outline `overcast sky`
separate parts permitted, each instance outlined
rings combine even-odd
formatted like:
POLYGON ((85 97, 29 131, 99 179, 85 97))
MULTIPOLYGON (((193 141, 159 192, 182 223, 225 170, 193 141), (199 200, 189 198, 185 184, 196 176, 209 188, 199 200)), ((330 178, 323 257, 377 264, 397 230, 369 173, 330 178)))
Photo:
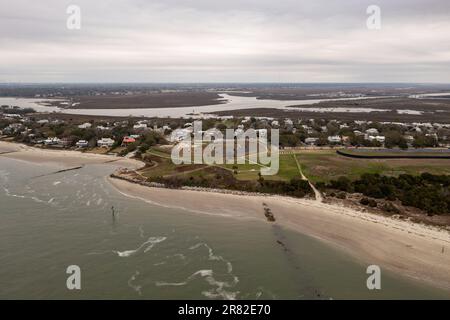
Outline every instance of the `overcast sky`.
POLYGON ((225 1, 213 0, 46 0, 0 0, 0 82, 398 82, 450 82, 450 0, 229 0, 225 1), (381 7, 381 30, 368 30, 366 9, 371 3, 381 7), (81 8, 81 30, 69 30, 66 26, 68 15, 65 10, 73 3, 81 8))

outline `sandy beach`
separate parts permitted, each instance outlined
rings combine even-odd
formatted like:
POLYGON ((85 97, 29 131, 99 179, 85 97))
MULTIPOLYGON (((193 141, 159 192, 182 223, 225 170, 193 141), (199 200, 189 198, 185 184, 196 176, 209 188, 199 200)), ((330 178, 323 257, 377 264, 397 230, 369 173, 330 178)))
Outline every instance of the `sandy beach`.
POLYGON ((76 151, 43 149, 31 147, 25 145, 0 141, 0 156, 36 163, 48 163, 55 164, 62 167, 67 168, 92 164, 113 163, 119 166, 130 168, 138 168, 142 166, 142 162, 132 159, 107 155, 88 153, 84 153, 76 151))
POLYGON ((362 263, 379 265, 382 269, 386 268, 403 276, 412 278, 450 291, 450 235, 447 231, 408 222, 357 211, 348 208, 325 204, 312 200, 306 200, 277 196, 272 197, 248 196, 186 190, 176 190, 146 187, 116 179, 109 180, 124 195, 166 206, 181 208, 196 212, 228 216, 241 219, 255 219, 266 221, 263 210, 263 203, 268 204, 275 216, 277 224, 303 233, 314 237, 350 254, 362 263))
MULTIPOLYGON (((380 266, 382 270, 389 270, 402 276, 412 278, 450 291, 450 235, 447 231, 402 220, 380 216, 344 207, 322 203, 317 201, 277 196, 266 197, 249 195, 233 195, 229 194, 186 190, 176 190, 146 187, 121 180, 109 178, 110 183, 121 193, 138 201, 146 201, 168 207, 178 208, 202 214, 227 216, 234 219, 241 219, 245 224, 257 220, 268 224, 264 215, 263 203, 268 204, 276 219, 276 224, 311 236, 347 253, 366 265, 375 264, 380 266)), ((10 143, 0 142, 0 156, 26 161, 41 163, 56 163, 61 166, 70 167, 78 165, 108 163, 112 161, 123 167, 134 168, 142 166, 142 162, 112 156, 83 153, 74 151, 44 150, 10 143)))

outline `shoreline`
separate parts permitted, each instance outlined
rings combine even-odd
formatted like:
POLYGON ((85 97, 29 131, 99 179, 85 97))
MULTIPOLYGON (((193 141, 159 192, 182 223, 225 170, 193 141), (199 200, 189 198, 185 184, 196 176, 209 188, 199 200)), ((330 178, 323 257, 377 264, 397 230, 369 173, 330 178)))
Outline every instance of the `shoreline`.
MULTIPOLYGON (((146 201, 158 205, 204 214, 225 216, 245 220, 258 220, 264 223, 274 223, 317 239, 348 254, 360 262, 367 265, 374 264, 407 278, 413 279, 450 292, 450 232, 439 228, 360 211, 342 205, 319 202, 311 199, 300 199, 276 195, 267 196, 260 194, 239 194, 218 190, 206 190, 202 188, 180 189, 171 189, 145 186, 122 180, 106 177, 112 187, 125 196, 141 201, 146 201), (276 222, 268 222, 264 214, 264 204, 268 205, 275 216, 276 222)), ((15 143, 0 141, 0 156, 35 163, 52 163, 65 168, 91 164, 114 164, 131 169, 141 167, 143 163, 137 160, 105 155, 92 154, 75 151, 39 149, 15 143)))
POLYGON ((12 142, 0 141, 0 157, 9 158, 36 163, 50 163, 55 164, 64 168, 68 168, 78 166, 82 166, 90 164, 117 164, 124 167, 135 169, 143 167, 144 163, 138 160, 111 155, 103 154, 85 153, 74 150, 61 150, 43 149, 30 146, 23 144, 12 142))
POLYGON ((364 265, 376 264, 385 269, 410 279, 442 289, 450 291, 450 232, 438 228, 363 212, 334 204, 321 203, 314 200, 300 199, 282 196, 240 195, 220 192, 165 188, 144 186, 112 177, 106 178, 116 190, 124 196, 162 206, 180 209, 201 214, 224 216, 241 220, 258 220, 264 223, 273 223, 312 237, 348 254, 364 265), (268 222, 264 214, 264 203, 268 205, 276 218, 276 222, 268 222))

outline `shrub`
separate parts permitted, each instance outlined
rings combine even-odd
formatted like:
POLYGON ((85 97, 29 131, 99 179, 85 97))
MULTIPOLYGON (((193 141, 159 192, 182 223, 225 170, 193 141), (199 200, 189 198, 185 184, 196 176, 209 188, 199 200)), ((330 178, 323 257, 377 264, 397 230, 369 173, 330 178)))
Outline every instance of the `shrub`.
POLYGON ((369 203, 369 199, 367 198, 363 198, 360 200, 360 204, 367 206, 369 203))
POLYGON ((395 206, 392 203, 388 202, 382 206, 382 210, 389 213, 394 214, 399 214, 400 212, 400 210, 395 206))

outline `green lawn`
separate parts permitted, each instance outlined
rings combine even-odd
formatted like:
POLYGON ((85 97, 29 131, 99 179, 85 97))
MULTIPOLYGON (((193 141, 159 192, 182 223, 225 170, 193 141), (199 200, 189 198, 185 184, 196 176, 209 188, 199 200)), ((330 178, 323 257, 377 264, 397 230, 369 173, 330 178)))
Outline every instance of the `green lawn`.
MULTIPOLYGON (((341 176, 345 176, 351 179, 356 179, 365 173, 376 173, 395 176, 405 173, 412 174, 420 174, 424 172, 428 172, 434 174, 450 174, 450 160, 444 159, 354 159, 338 155, 335 150, 308 150, 295 154, 302 168, 303 172, 312 182, 327 181, 338 178, 341 176)), ((147 154, 153 157, 158 161, 158 167, 144 169, 142 175, 149 177, 173 175, 193 176, 208 175, 201 169, 197 169, 199 165, 185 165, 177 166, 173 164, 170 158, 170 154, 157 149, 151 148, 147 154), (189 172, 191 168, 196 171, 189 172)), ((279 180, 288 181, 299 174, 294 155, 290 154, 282 154, 280 157, 280 166, 278 174, 273 176, 263 176, 267 180, 279 180)), ((232 171, 237 166, 235 178, 242 181, 258 179, 261 166, 256 164, 224 164, 219 166, 232 171)))
MULTIPOLYGON (((295 160, 291 154, 280 155, 279 171, 277 175, 269 176, 264 176, 264 179, 269 180, 280 180, 289 181, 293 177, 299 175, 298 169, 295 160)), ((259 177, 258 173, 259 173, 262 165, 252 164, 247 163, 245 164, 234 164, 236 165, 229 164, 222 166, 229 169, 233 169, 233 167, 237 167, 238 174, 235 177, 239 180, 257 180, 259 177)))
POLYGON ((319 150, 317 151, 308 151, 298 154, 299 161, 302 166, 305 175, 314 182, 332 180, 341 176, 345 176, 351 179, 355 179, 364 173, 376 173, 397 176, 404 173, 416 175, 425 172, 436 174, 450 174, 450 160, 444 159, 353 159, 338 155, 332 150, 319 150))

